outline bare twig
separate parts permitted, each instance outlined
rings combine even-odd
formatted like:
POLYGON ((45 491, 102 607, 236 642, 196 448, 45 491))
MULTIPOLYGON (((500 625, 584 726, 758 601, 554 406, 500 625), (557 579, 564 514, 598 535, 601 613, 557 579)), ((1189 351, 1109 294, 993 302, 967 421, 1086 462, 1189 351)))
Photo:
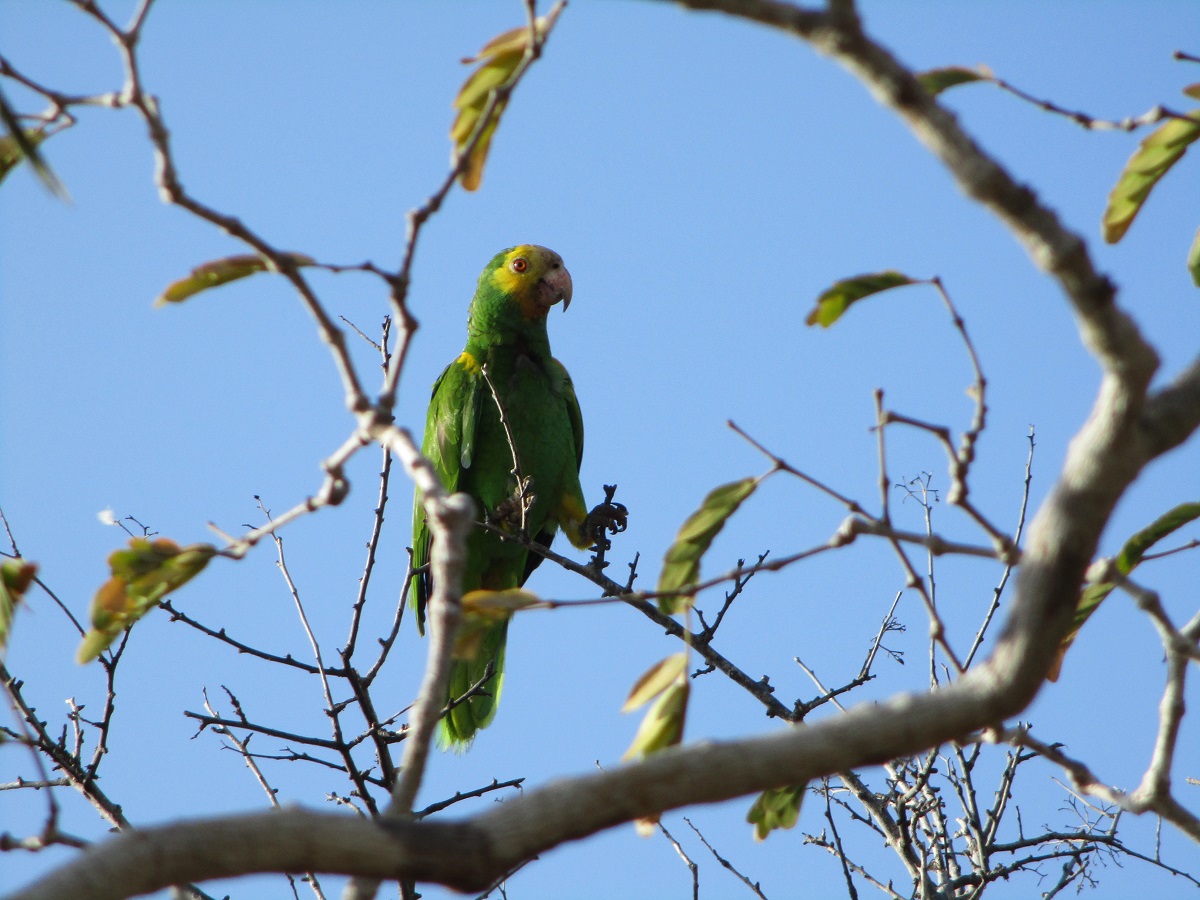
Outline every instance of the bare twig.
POLYGON ((760 884, 752 881, 735 867, 714 848, 689 818, 684 817, 684 821, 692 830, 717 861, 746 885, 752 892, 763 900, 767 900, 761 889, 760 884))
POLYGON ((681 845, 660 820, 657 824, 662 834, 666 837, 688 869, 692 880, 692 900, 699 900, 699 867, 687 854, 681 845))

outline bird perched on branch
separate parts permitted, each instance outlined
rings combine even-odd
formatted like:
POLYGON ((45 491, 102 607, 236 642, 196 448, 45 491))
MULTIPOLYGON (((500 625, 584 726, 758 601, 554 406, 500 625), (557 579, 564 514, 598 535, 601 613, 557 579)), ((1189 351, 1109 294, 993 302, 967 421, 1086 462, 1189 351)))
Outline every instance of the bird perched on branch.
MULTIPOLYGON (((465 493, 474 500, 480 523, 469 535, 462 591, 503 591, 521 587, 543 558, 512 538, 525 535, 547 548, 560 529, 581 550, 604 538, 604 531, 624 530, 625 509, 607 501, 588 513, 579 480, 583 446, 583 424, 572 381, 563 365, 551 356, 546 326, 548 310, 561 301, 565 311, 572 298, 572 279, 558 254, 538 245, 522 245, 499 252, 484 268, 469 309, 467 346, 435 382, 428 410, 422 448, 448 491, 465 493)), ((492 672, 492 677, 470 698, 454 707, 440 722, 443 745, 464 748, 494 717, 502 686, 508 616, 484 628, 471 647, 473 656, 454 659, 446 702, 460 698, 492 672)), ((432 588, 428 566, 431 536, 419 491, 414 502, 413 565, 422 569, 413 580, 413 601, 421 633, 432 588)))

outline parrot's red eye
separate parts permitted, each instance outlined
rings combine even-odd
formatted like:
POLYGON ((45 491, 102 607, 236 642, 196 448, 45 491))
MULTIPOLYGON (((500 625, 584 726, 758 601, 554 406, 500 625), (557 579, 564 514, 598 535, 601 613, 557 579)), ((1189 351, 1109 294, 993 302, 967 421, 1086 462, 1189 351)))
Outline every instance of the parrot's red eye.
POLYGON ((528 262, 525 258, 519 257, 511 261, 511 267, 514 272, 521 273, 525 272, 528 268, 528 262))

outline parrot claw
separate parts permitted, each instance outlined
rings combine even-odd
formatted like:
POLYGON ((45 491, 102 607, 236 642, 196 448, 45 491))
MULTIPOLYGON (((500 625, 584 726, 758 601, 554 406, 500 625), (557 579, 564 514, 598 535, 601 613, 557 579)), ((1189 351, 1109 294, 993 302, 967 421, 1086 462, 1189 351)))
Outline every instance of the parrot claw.
POLYGON ((612 501, 605 501, 592 509, 588 514, 584 523, 585 532, 592 540, 598 549, 607 550, 611 547, 611 541, 607 538, 607 534, 616 534, 626 530, 628 522, 628 510, 623 504, 612 501))
POLYGON ((532 477, 527 477, 518 484, 513 493, 498 504, 489 514, 488 519, 491 524, 510 530, 517 530, 524 528, 524 520, 536 499, 536 495, 532 491, 533 481, 532 477))

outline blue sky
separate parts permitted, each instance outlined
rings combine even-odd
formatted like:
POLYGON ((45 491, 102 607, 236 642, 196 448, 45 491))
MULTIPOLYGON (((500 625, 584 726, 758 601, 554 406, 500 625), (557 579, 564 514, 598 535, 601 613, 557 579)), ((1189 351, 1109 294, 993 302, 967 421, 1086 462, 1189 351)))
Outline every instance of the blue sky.
MULTIPOLYGON (((1093 399, 1099 369, 1080 345, 1065 301, 993 217, 967 203, 926 151, 849 76, 802 44, 769 30, 657 3, 576 1, 510 105, 478 193, 454 192, 422 236, 413 271, 410 306, 420 321, 398 405, 398 420, 420 431, 430 383, 462 347, 466 307, 481 267, 499 248, 534 241, 560 251, 576 285, 570 311, 550 317, 552 347, 573 374, 586 420, 585 493, 615 481, 632 521, 615 546, 615 571, 640 552, 639 585, 651 585, 676 528, 713 485, 766 470, 767 462, 724 425, 730 418, 795 466, 869 505, 878 498, 871 390, 883 387, 889 408, 960 430, 970 422, 968 360, 933 289, 914 286, 876 298, 826 332, 802 324, 816 296, 835 279, 888 268, 942 278, 969 327, 989 380, 990 417, 973 478, 976 502, 1003 528, 1016 523, 1031 424, 1037 430, 1031 503, 1043 497, 1093 399)), ((233 532, 262 520, 254 496, 279 513, 318 488, 319 464, 350 432, 335 371, 307 315, 282 281, 260 275, 167 310, 150 307, 162 288, 200 263, 245 249, 212 227, 158 202, 142 123, 131 113, 94 108, 44 149, 74 199, 62 205, 22 170, 0 184, 0 501, 23 551, 81 615, 123 536, 95 518, 108 507, 180 542, 210 540, 207 521, 233 532)), ((448 169, 450 102, 468 70, 457 61, 524 17, 517 3, 163 3, 152 11, 142 46, 145 81, 161 101, 184 185, 203 202, 239 217, 275 244, 329 262, 398 265, 406 213, 434 189, 448 169)), ((864 3, 867 28, 915 69, 983 63, 1022 89, 1101 117, 1137 116, 1159 102, 1180 110, 1200 68, 1170 59, 1200 27, 1200 7, 1185 2, 881 3, 864 3)), ((318 683, 244 659, 159 614, 139 623, 121 667, 118 717, 104 783, 135 823, 261 807, 265 799, 238 759, 182 716, 227 685, 259 719, 323 733, 318 683)), ((604 606, 523 616, 512 626, 505 696, 497 721, 466 755, 436 757, 420 802, 517 775, 531 784, 617 762, 637 724, 617 711, 636 676, 677 646, 629 608, 604 606)), ((981 143, 1082 235, 1163 358, 1163 380, 1195 357, 1200 306, 1183 262, 1196 227, 1193 159, 1167 177, 1121 245, 1104 246, 1098 226, 1107 194, 1140 136, 1084 130, 982 84, 944 96, 981 143)), ((731 613, 716 646, 754 677, 769 675, 785 702, 814 695, 796 655, 833 685, 851 678, 904 577, 884 546, 865 542, 752 583, 731 613)), ((1125 597, 1114 596, 1072 649, 1062 680, 1040 696, 1027 717, 1115 785, 1134 787, 1149 756, 1163 669, 1157 636, 1125 597)), ((351 464, 352 498, 283 532, 289 567, 328 655, 343 642, 376 500, 379 454, 368 449, 351 464)), ((687 895, 689 875, 668 844, 624 828, 548 854, 509 883, 512 897, 687 895)), ((34 78, 67 92, 95 93, 119 87, 117 55, 96 25, 64 3, 0 5, 0 52, 34 78)), ((307 646, 269 545, 237 564, 220 560, 176 597, 182 609, 253 644, 307 658, 307 646)), ((826 541, 845 513, 821 494, 780 476, 754 496, 712 548, 706 573, 768 550, 779 556, 826 541)), ((791 831, 755 845, 742 819, 748 800, 686 813, 725 856, 777 898, 841 891, 841 870, 791 831)), ((61 717, 66 696, 99 704, 100 673, 72 663, 76 640, 59 612, 38 595, 18 617, 8 661, 47 718, 61 717)), ((1197 442, 1150 467, 1117 509, 1104 552, 1177 502, 1197 499, 1197 442)), ((778 728, 736 687, 709 676, 695 682, 689 741, 778 728)), ((959 644, 967 644, 999 574, 995 564, 941 559, 936 583, 959 644)), ((410 487, 395 478, 369 611, 376 626, 390 619, 409 537, 410 487)), ((926 620, 911 591, 897 609, 908 630, 890 642, 909 662, 883 664, 859 700, 923 686, 926 620)), ((312 275, 326 308, 374 336, 387 307, 381 284, 364 274, 312 275)), ((948 486, 943 452, 926 434, 888 431, 891 481, 932 473, 934 489, 948 486)), ((1159 561, 1141 576, 1180 621, 1195 612, 1196 554, 1159 561)), ((316 805, 345 785, 327 773, 279 763, 269 773, 283 800, 316 805)), ((381 704, 397 710, 412 700, 424 648, 406 627, 381 704)), ((1122 896, 1144 882, 1164 896, 1193 896, 1182 883, 1133 864, 1100 870, 1101 896, 1122 896)), ((1050 766, 1028 767, 1028 822, 1056 821, 1067 797, 1050 766)), ((528 587, 547 598, 591 597, 589 584, 543 565, 528 587)), ((43 800, 6 795, 0 830, 36 829, 43 800)), ((744 891, 691 840, 706 897, 744 891)), ((69 854, 4 857, 4 883, 21 883, 69 854)), ((937 504, 933 526, 942 534, 981 543, 961 513, 937 504)), ((65 795, 67 829, 99 838, 96 816, 65 795)), ((1177 775, 1200 775, 1194 723, 1181 741, 1177 775)), ((0 782, 30 771, 22 750, 0 746, 0 782)), ((1163 853, 1182 865, 1196 850, 1168 830, 1163 853)), ((900 525, 921 528, 920 507, 894 493, 900 525)), ((1153 822, 1126 821, 1131 844, 1151 848, 1153 822)), ((285 896, 282 880, 254 882, 253 896, 285 896)), ((374 350, 352 339, 356 359, 373 378, 374 350)), ((42 107, 7 82, 4 91, 25 112, 42 107)), ((885 853, 873 844, 864 857, 898 878, 885 853)), ((676 813, 665 820, 679 838, 691 835, 676 813)), ((821 831, 815 804, 799 829, 821 831)), ((1028 897, 1034 881, 996 889, 1028 897)), ((104 4, 121 21, 131 4, 104 4)))

